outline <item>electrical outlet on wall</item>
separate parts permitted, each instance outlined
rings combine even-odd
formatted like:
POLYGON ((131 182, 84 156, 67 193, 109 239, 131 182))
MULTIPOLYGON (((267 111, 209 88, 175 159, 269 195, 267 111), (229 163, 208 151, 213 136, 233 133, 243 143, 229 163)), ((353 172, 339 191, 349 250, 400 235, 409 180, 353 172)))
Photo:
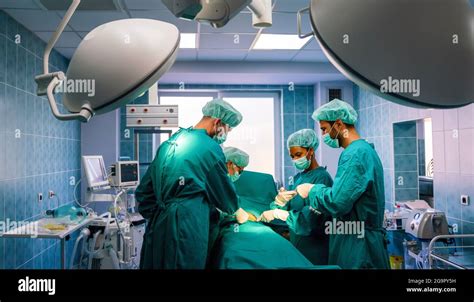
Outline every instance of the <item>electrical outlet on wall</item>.
POLYGON ((469 205, 469 196, 467 195, 461 195, 461 197, 460 201, 462 205, 467 205, 465 206, 469 205))
POLYGON ((48 194, 50 199, 54 197, 55 195, 54 191, 49 191, 49 193, 48 194))
POLYGON ((42 193, 38 193, 37 198, 38 196, 38 202, 42 202, 43 200, 43 194, 42 193))

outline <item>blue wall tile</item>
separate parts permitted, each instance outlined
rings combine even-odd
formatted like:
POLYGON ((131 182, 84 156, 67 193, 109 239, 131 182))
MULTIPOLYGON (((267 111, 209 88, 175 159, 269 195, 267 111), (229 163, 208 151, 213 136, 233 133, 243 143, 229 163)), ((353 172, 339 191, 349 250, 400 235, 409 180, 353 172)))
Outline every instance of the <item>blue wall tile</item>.
POLYGON ((395 201, 399 201, 414 200, 418 199, 418 189, 395 189, 395 201))
POLYGON ((7 57, 6 55, 7 51, 6 44, 7 46, 6 38, 2 35, 0 35, 0 82, 4 83, 6 79, 6 69, 7 57))
POLYGON ((416 138, 405 138, 395 137, 394 140, 394 151, 395 155, 398 155, 417 154, 417 147, 416 138))
POLYGON ((16 82, 17 54, 17 45, 13 42, 7 38, 6 43, 6 68, 7 66, 6 73, 6 82, 7 84, 12 86, 16 86, 16 82))
POLYGON ((416 122, 412 121, 414 122, 410 122, 398 123, 394 125, 394 135, 395 137, 399 137, 408 138, 406 137, 416 138, 416 122))
MULTIPOLYGON (((462 233, 465 234, 474 234, 474 223, 470 222, 463 221, 462 224, 462 233)), ((470 246, 474 245, 474 238, 465 238, 462 240, 462 244, 465 246, 470 246)), ((466 249, 466 252, 468 252, 472 251, 472 249, 466 249)))
POLYGON ((469 197, 469 205, 461 207, 463 220, 466 220, 472 222, 474 221, 474 176, 472 175, 461 175, 459 180, 458 180, 460 184, 460 195, 468 195, 469 197))
POLYGON ((459 132, 456 130, 449 130, 444 132, 445 136, 445 149, 444 147, 445 153, 445 171, 452 173, 460 173, 460 165, 459 142, 459 132))
POLYGON ((398 171, 418 171, 417 166, 417 156, 415 155, 394 155, 395 166, 395 170, 398 171))
POLYGON ((27 61, 27 57, 25 49, 22 47, 18 46, 17 49, 17 59, 16 74, 15 72, 16 78, 16 87, 24 91, 26 90, 26 76, 27 78, 26 72, 27 68, 26 65, 27 61))
POLYGON ((295 92, 293 91, 289 91, 288 89, 284 89, 283 92, 283 113, 288 114, 296 113, 295 112, 295 92))
POLYGON ((306 129, 310 126, 308 126, 308 122, 307 115, 305 114, 295 114, 294 119, 295 117, 295 131, 297 131, 302 129, 306 129))
MULTIPOLYGON (((460 117, 470 116, 466 108, 455 110, 436 110, 420 112, 423 116, 432 116, 434 144, 433 149, 436 165, 434 180, 434 190, 435 208, 448 213, 450 223, 455 222, 462 224, 461 217, 464 222, 463 233, 474 232, 471 227, 474 220, 474 206, 461 206, 459 199, 461 194, 469 195, 473 204, 472 191, 474 187, 472 170, 474 149, 471 137, 473 129, 472 124, 460 121, 460 117), (457 132, 453 132, 459 127, 463 128, 457 132)), ((413 156, 394 156, 394 166, 396 175, 401 174, 395 170, 409 170, 416 171, 421 167, 412 167, 412 163, 416 163, 416 149, 415 144, 402 144, 400 139, 394 146, 391 132, 393 128, 393 136, 416 137, 416 126, 415 121, 400 127, 400 122, 416 119, 419 115, 413 114, 414 110, 373 96, 367 91, 359 87, 354 87, 355 97, 358 109, 359 119, 357 126, 359 133, 368 138, 375 136, 382 136, 383 153, 381 157, 385 170, 385 190, 389 189, 390 174, 394 172, 389 164, 393 165, 391 158, 394 154, 394 149, 399 153, 411 152, 413 156), (373 110, 373 105, 382 104, 382 133, 376 128, 378 123, 374 119, 377 109, 373 110), (390 123, 383 122, 386 115, 390 123), (398 123, 392 127, 391 123, 398 123), (392 128, 387 131, 387 127, 392 128)), ((417 189, 398 189, 394 192, 399 200, 416 198, 417 189)), ((408 178, 414 181, 416 172, 408 175, 408 178)), ((397 178, 392 180, 393 186, 397 187, 397 178)), ((377 139, 371 139, 377 143, 377 139)), ((386 194, 387 199, 390 194, 386 194)))
POLYGON ((449 130, 458 129, 459 125, 458 124, 458 110, 456 109, 449 109, 443 111, 444 115, 444 128, 445 130, 449 130))
POLYGON ((457 174, 447 173, 446 176, 447 188, 446 186, 447 215, 461 220, 460 190, 460 181, 459 183, 460 178, 457 174))
POLYGON ((395 188, 398 189, 406 188, 410 189, 414 189, 418 188, 418 173, 417 171, 411 172, 399 172, 395 171, 395 188))
POLYGON ((308 112, 308 103, 309 99, 308 94, 308 90, 305 86, 304 88, 296 88, 295 91, 295 113, 307 114, 308 112))
POLYGON ((368 108, 367 108, 366 112, 367 118, 366 126, 367 128, 365 132, 368 138, 369 137, 373 137, 374 135, 375 128, 374 115, 374 111, 372 106, 368 108))
POLYGON ((18 25, 19 25, 13 18, 8 15, 6 17, 6 34, 9 39, 14 40, 16 35, 19 33, 18 30, 18 25))
MULTIPOLYGON (((460 159, 459 157, 460 167, 460 172, 463 174, 474 174, 474 157, 473 153, 474 147, 474 128, 469 129, 463 129, 459 131, 459 140, 463 142, 462 144, 459 144, 459 151, 460 159)), ((471 118, 474 119, 474 114, 471 118)))
POLYGON ((7 22, 7 15, 5 13, 1 13, 0 16, 0 34, 1 34, 5 35, 7 31, 6 32, 7 22))
MULTIPOLYGON (((69 169, 79 178, 80 136, 80 124, 75 122, 60 122, 53 118, 47 100, 43 97, 36 96, 36 84, 33 78, 42 72, 42 59, 45 43, 10 17, 5 12, 0 10, 0 113, 3 118, 0 121, 0 173, 2 196, 0 204, 0 218, 14 221, 36 217, 56 202, 47 199, 47 193, 50 189, 56 192, 62 203, 71 203, 63 170, 69 169), (42 204, 37 203, 37 195, 40 191, 45 199, 42 204), (14 38, 17 33, 21 35, 21 44, 15 44, 14 38), (8 39, 2 34, 7 32, 8 39)), ((41 268, 43 260, 51 257, 44 243, 34 244, 35 240, 24 240, 2 239, 3 249, 10 251, 5 259, 0 247, 0 267, 11 268, 41 268)), ((53 50, 51 63, 67 67, 68 61, 53 50)))

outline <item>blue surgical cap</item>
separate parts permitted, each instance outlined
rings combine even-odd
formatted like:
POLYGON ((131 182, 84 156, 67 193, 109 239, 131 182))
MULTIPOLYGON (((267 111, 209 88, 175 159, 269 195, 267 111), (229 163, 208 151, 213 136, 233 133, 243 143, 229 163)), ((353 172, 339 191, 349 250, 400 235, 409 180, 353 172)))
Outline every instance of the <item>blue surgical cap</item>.
POLYGON ((232 106, 227 102, 221 99, 214 99, 209 102, 203 107, 202 112, 204 116, 208 116, 213 118, 220 119, 224 124, 228 125, 233 128, 237 126, 241 123, 243 117, 239 111, 238 111, 232 106))
POLYGON ((224 152, 226 159, 226 161, 230 161, 239 167, 244 168, 249 164, 249 155, 245 152, 237 148, 233 147, 226 147, 225 149, 224 147, 224 152))
POLYGON ((290 135, 287 141, 287 146, 289 150, 291 147, 295 147, 312 148, 315 150, 318 148, 319 144, 319 140, 315 131, 311 129, 302 129, 290 135))
POLYGON ((313 113, 312 118, 317 121, 335 121, 339 119, 346 124, 354 125, 357 121, 358 115, 354 108, 346 102, 338 99, 335 99, 320 107, 313 113))

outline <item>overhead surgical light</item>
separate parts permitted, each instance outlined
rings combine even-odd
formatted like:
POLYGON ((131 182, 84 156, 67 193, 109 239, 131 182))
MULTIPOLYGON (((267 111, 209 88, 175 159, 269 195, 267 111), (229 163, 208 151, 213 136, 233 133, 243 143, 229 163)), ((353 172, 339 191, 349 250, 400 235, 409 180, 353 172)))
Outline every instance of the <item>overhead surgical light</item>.
POLYGON ((161 0, 164 4, 176 17, 189 20, 194 20, 204 24, 208 24, 215 28, 220 28, 224 26, 247 6, 253 14, 253 26, 259 28, 264 28, 272 26, 272 0, 161 0))
POLYGON ((394 102, 415 107, 444 108, 460 107, 474 102, 474 9, 470 6, 471 0, 415 0, 405 1, 383 0, 361 0, 357 1, 337 0, 312 0, 310 6, 298 12, 298 29, 300 37, 315 36, 325 54, 333 65, 352 81, 380 96, 394 102), (301 16, 305 11, 309 11, 313 32, 304 35, 301 30, 301 16))
POLYGON ((109 112, 135 99, 149 89, 172 66, 176 59, 180 42, 180 34, 178 29, 172 24, 150 19, 127 19, 115 21, 101 25, 90 32, 79 45, 70 62, 66 77, 62 71, 49 73, 49 55, 80 2, 80 0, 74 0, 56 31, 50 40, 45 50, 43 74, 35 78, 38 85, 37 95, 47 95, 53 114, 58 120, 79 120, 86 123, 95 115, 109 112), (54 96, 57 91, 63 92, 63 103, 70 114, 62 114, 58 109, 54 96))

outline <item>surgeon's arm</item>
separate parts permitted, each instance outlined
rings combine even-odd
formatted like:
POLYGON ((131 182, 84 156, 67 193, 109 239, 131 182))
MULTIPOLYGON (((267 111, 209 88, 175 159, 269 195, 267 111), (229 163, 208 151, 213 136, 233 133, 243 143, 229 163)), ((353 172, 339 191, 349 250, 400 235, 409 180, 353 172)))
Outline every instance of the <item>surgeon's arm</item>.
POLYGON ((357 159, 349 159, 339 166, 332 188, 324 185, 318 184, 313 187, 309 193, 309 205, 314 209, 334 217, 340 217, 350 212, 354 204, 367 189, 369 180, 363 165, 357 159))
POLYGON ((316 213, 311 213, 308 206, 306 206, 300 211, 289 211, 289 215, 286 222, 290 230, 294 232, 296 235, 303 236, 310 236, 314 222, 315 217, 316 213))
POLYGON ((217 162, 208 174, 206 186, 209 199, 210 203, 223 212, 229 214, 233 214, 239 209, 238 204, 238 198, 234 186, 231 181, 227 174, 227 170, 225 165, 221 162, 217 162))
POLYGON ((138 203, 138 210, 141 215, 146 219, 151 219, 155 213, 157 207, 157 203, 154 191, 151 174, 151 168, 149 168, 140 183, 135 192, 135 197, 138 203))

